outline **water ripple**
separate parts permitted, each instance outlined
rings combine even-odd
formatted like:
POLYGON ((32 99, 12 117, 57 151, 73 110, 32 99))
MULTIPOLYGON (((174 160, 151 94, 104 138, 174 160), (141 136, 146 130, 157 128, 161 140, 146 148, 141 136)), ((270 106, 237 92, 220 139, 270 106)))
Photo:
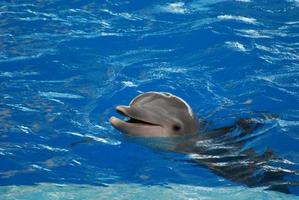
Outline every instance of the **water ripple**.
POLYGON ((51 98, 60 98, 75 99, 80 99, 84 98, 84 97, 80 95, 67 93, 51 92, 39 92, 39 95, 44 97, 51 98))
MULTIPOLYGON (((45 181, 96 184, 108 181, 158 184, 174 181, 192 185, 182 198, 186 198, 196 189, 210 197, 213 188, 195 188, 198 184, 221 185, 231 184, 214 177, 203 182, 198 182, 200 178, 206 175, 204 169, 166 161, 161 165, 160 154, 133 144, 112 128, 107 120, 115 113, 114 107, 118 104, 126 104, 136 95, 149 90, 158 90, 171 92, 187 100, 200 117, 206 118, 208 127, 228 126, 239 117, 255 118, 260 110, 278 115, 271 123, 264 122, 264 128, 254 133, 251 138, 240 138, 240 141, 251 140, 250 147, 265 148, 269 146, 283 156, 286 155, 285 164, 295 163, 292 169, 298 169, 298 148, 299 56, 298 30, 299 25, 297 0, 290 0, 275 2, 244 0, 214 0, 139 2, 121 1, 77 1, 73 2, 55 1, 38 1, 33 4, 25 1, 17 2, 0 1, 0 99, 1 161, 1 183, 28 184, 45 181), (165 167, 171 175, 169 179, 154 175, 162 173, 161 166, 165 167)), ((197 144, 217 149, 225 148, 224 140, 215 144, 203 141, 197 144)), ((249 188, 239 188, 235 194, 236 199, 241 199, 249 188)), ((261 198, 269 197, 269 193, 258 188, 261 198)), ((230 190, 223 188, 220 193, 229 194, 230 190)), ((248 199, 253 198, 255 190, 248 194, 248 199)))
POLYGON ((164 12, 172 13, 177 14, 184 14, 188 11, 187 10, 185 7, 185 3, 183 2, 177 2, 173 3, 168 3, 167 5, 163 6, 159 6, 157 7, 157 11, 164 12))
POLYGON ((216 17, 221 20, 233 20, 242 22, 250 24, 257 24, 257 20, 253 18, 249 17, 240 16, 226 15, 220 15, 216 17))

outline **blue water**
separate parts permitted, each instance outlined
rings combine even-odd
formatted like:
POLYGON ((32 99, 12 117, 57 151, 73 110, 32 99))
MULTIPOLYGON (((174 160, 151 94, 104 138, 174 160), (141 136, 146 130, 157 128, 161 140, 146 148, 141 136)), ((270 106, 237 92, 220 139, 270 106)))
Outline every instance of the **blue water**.
MULTIPOLYGON (((124 137, 108 123, 109 116, 116 115, 114 107, 120 104, 126 105, 138 94, 148 91, 166 91, 184 98, 199 116, 207 121, 210 129, 231 124, 240 117, 260 118, 262 112, 269 116, 276 116, 265 121, 259 137, 244 148, 252 148, 261 153, 269 149, 285 160, 285 169, 299 171, 299 0, 262 1, 258 0, 212 0, 176 1, 163 0, 151 1, 102 1, 88 0, 64 1, 60 0, 30 1, 4 1, 0 2, 0 183, 1 199, 181 199, 222 199, 224 195, 235 199, 295 199, 299 197, 259 188, 252 188, 224 179, 206 168, 192 163, 188 156, 152 149, 124 137)), ((299 193, 295 188, 292 193, 299 193)))

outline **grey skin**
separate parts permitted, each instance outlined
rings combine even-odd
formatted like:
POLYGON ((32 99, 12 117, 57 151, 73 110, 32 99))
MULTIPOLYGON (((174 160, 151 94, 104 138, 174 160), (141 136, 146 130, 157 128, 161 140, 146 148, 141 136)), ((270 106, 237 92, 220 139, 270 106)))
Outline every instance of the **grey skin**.
POLYGON ((179 136, 191 134, 197 132, 202 127, 189 105, 185 101, 180 98, 169 93, 155 92, 147 92, 149 93, 144 93, 138 96, 132 100, 129 106, 117 106, 116 109, 119 113, 131 119, 125 121, 112 116, 110 119, 110 123, 117 129, 122 132, 133 136, 152 137, 166 137, 179 136))
POLYGON ((202 122, 198 120, 195 114, 187 103, 180 98, 169 93, 159 92, 148 92, 140 95, 133 99, 128 106, 117 106, 115 110, 129 119, 126 121, 113 117, 110 118, 111 124, 117 129, 127 135, 140 138, 144 138, 149 141, 169 143, 166 148, 160 144, 150 146, 159 148, 164 150, 177 152, 192 155, 193 161, 208 168, 217 174, 229 180, 243 184, 252 187, 262 186, 268 189, 282 192, 289 193, 288 186, 297 186, 299 182, 288 182, 283 179, 287 175, 293 175, 299 173, 287 169, 277 168, 272 168, 271 163, 278 163, 283 160, 274 155, 270 149, 262 154, 257 154, 253 148, 244 148, 246 144, 260 136, 260 134, 251 134, 263 125, 259 122, 252 119, 239 119, 232 125, 208 131, 204 131, 202 122))

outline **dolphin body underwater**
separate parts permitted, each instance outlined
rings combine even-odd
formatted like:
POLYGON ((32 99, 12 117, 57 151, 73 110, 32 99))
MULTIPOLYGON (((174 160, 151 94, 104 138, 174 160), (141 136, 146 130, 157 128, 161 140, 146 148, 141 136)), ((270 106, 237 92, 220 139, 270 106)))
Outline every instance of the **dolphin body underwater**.
POLYGON ((122 120, 113 116, 109 119, 113 127, 129 136, 147 139, 157 139, 168 140, 170 145, 160 146, 164 150, 193 155, 193 161, 200 165, 208 168, 216 174, 234 182, 243 184, 252 187, 264 187, 267 189, 286 193, 290 193, 289 186, 298 186, 298 182, 292 182, 284 180, 284 177, 288 175, 297 174, 297 172, 279 167, 275 168, 271 167, 271 163, 283 162, 282 159, 275 155, 269 150, 259 155, 253 148, 245 148, 245 144, 253 140, 258 137, 250 134, 263 125, 256 120, 243 118, 238 120, 233 125, 207 131, 203 122, 203 120, 199 120, 191 108, 185 101, 178 97, 169 93, 159 92, 147 92, 136 97, 130 102, 129 106, 117 106, 116 111, 129 119, 127 120, 122 120), (237 131, 239 134, 231 134, 237 131))

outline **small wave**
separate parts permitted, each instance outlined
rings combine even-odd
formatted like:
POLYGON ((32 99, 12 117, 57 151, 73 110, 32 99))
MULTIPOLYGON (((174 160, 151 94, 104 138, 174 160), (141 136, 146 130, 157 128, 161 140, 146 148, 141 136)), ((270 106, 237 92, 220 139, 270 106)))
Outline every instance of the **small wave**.
POLYGON ((260 50, 267 52, 270 55, 263 55, 259 57, 264 60, 265 60, 270 63, 280 62, 285 60, 296 61, 299 59, 299 55, 293 47, 293 46, 297 44, 292 44, 292 46, 285 44, 279 44, 268 46, 263 45, 259 44, 255 44, 255 47, 260 50))
POLYGON ((255 44, 256 48, 260 50, 266 51, 269 52, 278 53, 280 52, 275 49, 270 48, 263 45, 257 44, 255 44))
POLYGON ((67 152, 68 150, 67 149, 57 148, 42 144, 39 144, 38 147, 49 150, 49 151, 58 152, 67 152))
POLYGON ((43 57, 41 56, 45 55, 42 53, 38 53, 34 55, 22 56, 12 56, 9 58, 4 58, 6 57, 2 58, 0 56, 0 63, 3 62, 9 62, 16 61, 27 60, 37 58, 43 57))
POLYGON ((60 100, 53 98, 49 98, 50 101, 53 101, 60 104, 64 105, 64 102, 60 100))
POLYGON ((37 72, 1 72, 0 75, 0 77, 5 77, 12 78, 17 77, 32 76, 39 75, 39 73, 37 72))
POLYGON ((183 14, 187 13, 188 10, 187 9, 184 2, 176 2, 174 3, 169 3, 163 6, 158 6, 157 9, 159 12, 163 12, 177 14, 183 14))
POLYGON ((54 98, 59 98, 74 99, 80 99, 84 98, 83 96, 79 95, 66 93, 52 92, 39 92, 39 95, 44 97, 53 99, 54 98))
POLYGON ((84 138, 88 138, 93 140, 99 142, 112 145, 120 145, 121 143, 120 141, 114 140, 107 138, 99 137, 94 135, 88 134, 83 134, 81 133, 68 131, 67 133, 66 131, 66 133, 76 136, 84 138))
POLYGON ((253 18, 249 17, 240 16, 226 15, 220 15, 216 17, 221 20, 232 20, 244 22, 250 24, 257 24, 257 20, 253 18))
POLYGON ((248 3, 252 1, 250 0, 235 0, 235 1, 248 3))
POLYGON ((263 166, 261 167, 268 171, 275 172, 284 172, 292 174, 292 173, 296 173, 296 171, 282 168, 280 167, 275 167, 267 165, 265 166, 263 166))
POLYGON ((99 125, 95 125, 94 127, 100 130, 106 130, 108 129, 104 127, 99 125))
POLYGON ((286 22, 285 24, 290 25, 295 25, 299 24, 299 21, 288 21, 290 22, 286 22))
POLYGON ((290 73, 283 73, 272 75, 259 76, 251 77, 254 79, 267 81, 271 83, 281 87, 298 88, 299 86, 299 84, 296 78, 299 76, 299 73, 297 72, 294 72, 290 73))
POLYGON ((45 21, 49 19, 42 17, 22 17, 24 18, 21 17, 19 18, 18 19, 18 20, 23 21, 33 22, 34 21, 45 21))
POLYGON ((299 0, 286 0, 291 3, 292 3, 296 6, 299 6, 299 0))
POLYGON ((237 34, 244 37, 253 38, 272 38, 272 36, 264 34, 260 31, 255 30, 251 29, 246 29, 244 30, 237 30, 237 34))
POLYGON ((20 130, 24 133, 28 134, 32 132, 30 128, 25 126, 19 125, 17 126, 19 129, 20 130))
POLYGON ((158 72, 172 73, 184 73, 188 70, 182 67, 177 67, 171 66, 173 67, 159 67, 156 69, 153 70, 158 72))
POLYGON ((71 161, 78 165, 82 165, 82 163, 74 159, 71 161))
POLYGON ((51 170, 36 164, 32 164, 31 167, 34 169, 46 171, 51 171, 51 170))
POLYGON ((287 120, 279 119, 277 120, 279 125, 279 126, 283 127, 298 126, 299 128, 299 121, 293 121, 287 120))
POLYGON ((227 42, 224 43, 228 46, 228 47, 233 49, 237 51, 245 52, 248 51, 243 44, 242 44, 238 42, 227 41, 227 42))
POLYGON ((0 155, 4 155, 2 156, 9 155, 14 155, 12 153, 8 152, 8 149, 4 148, 0 148, 0 155))
POLYGON ((142 18, 136 15, 125 12, 117 13, 110 11, 112 10, 105 9, 101 9, 101 11, 109 14, 116 17, 120 17, 125 19, 128 20, 133 21, 137 21, 142 20, 142 18))
POLYGON ((122 81, 122 85, 123 83, 125 87, 136 87, 139 86, 134 83, 130 81, 122 81))
POLYGON ((7 106, 18 109, 19 110, 26 112, 40 112, 38 110, 30 108, 23 106, 20 104, 7 104, 7 106))

